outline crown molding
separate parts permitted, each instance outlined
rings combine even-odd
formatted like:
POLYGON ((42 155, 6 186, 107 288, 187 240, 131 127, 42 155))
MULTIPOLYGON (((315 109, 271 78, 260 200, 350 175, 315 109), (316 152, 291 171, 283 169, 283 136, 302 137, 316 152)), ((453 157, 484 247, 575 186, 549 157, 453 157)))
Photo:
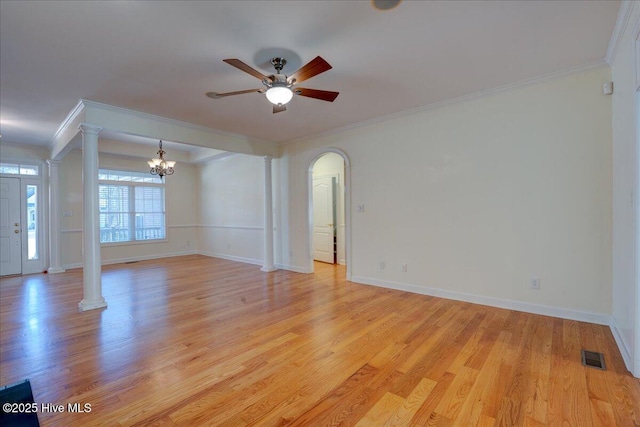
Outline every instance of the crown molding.
POLYGON ((67 129, 84 111, 85 105, 81 99, 72 110, 68 114, 62 122, 54 134, 49 144, 49 148, 53 147, 58 139, 67 129))
POLYGON ((49 158, 56 160, 60 160, 79 143, 78 136, 80 132, 80 126, 84 124, 84 120, 86 115, 86 107, 81 99, 67 116, 53 136, 48 146, 49 150, 49 158))
POLYGON ((619 11, 615 26, 611 36, 605 58, 605 60, 610 66, 614 62, 625 31, 630 19, 635 2, 630 0, 624 0, 621 5, 619 11))
POLYGON ((296 139, 283 142, 281 146, 283 148, 293 143, 304 142, 328 135, 339 133, 383 122, 408 116, 418 113, 437 109, 466 102, 499 93, 526 87, 563 77, 602 67, 609 66, 603 59, 594 63, 584 65, 546 74, 541 76, 512 83, 494 88, 422 106, 378 117, 327 131, 322 132, 296 139))
POLYGON ((122 114, 126 114, 138 117, 147 120, 156 121, 170 125, 184 127, 198 131, 226 137, 240 139, 254 143, 274 144, 273 142, 267 140, 249 137, 239 134, 228 132, 191 123, 152 114, 101 103, 85 99, 81 99, 80 103, 87 107, 110 111, 122 114))

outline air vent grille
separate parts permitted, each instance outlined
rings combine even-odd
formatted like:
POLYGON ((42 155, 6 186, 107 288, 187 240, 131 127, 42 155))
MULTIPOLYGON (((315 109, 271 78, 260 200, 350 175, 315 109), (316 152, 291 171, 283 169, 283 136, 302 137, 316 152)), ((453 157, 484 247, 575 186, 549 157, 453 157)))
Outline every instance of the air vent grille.
POLYGON ((585 350, 583 349, 581 352, 582 360, 582 364, 585 366, 591 367, 602 370, 606 370, 606 366, 604 360, 604 356, 602 353, 585 350))

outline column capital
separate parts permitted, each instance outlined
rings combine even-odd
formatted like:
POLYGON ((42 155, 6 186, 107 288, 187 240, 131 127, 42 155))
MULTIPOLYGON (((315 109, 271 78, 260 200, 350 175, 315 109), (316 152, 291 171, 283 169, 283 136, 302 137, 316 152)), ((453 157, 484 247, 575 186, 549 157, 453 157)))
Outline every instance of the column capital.
POLYGON ((60 165, 63 162, 59 160, 47 159, 46 162, 49 166, 50 167, 56 167, 60 165))
POLYGON ((79 127, 83 134, 93 134, 98 135, 99 133, 102 129, 103 128, 95 125, 84 123, 80 123, 79 127))
POLYGON ((266 155, 267 156, 263 156, 264 161, 267 162, 272 162, 270 161, 274 158, 272 156, 266 155))

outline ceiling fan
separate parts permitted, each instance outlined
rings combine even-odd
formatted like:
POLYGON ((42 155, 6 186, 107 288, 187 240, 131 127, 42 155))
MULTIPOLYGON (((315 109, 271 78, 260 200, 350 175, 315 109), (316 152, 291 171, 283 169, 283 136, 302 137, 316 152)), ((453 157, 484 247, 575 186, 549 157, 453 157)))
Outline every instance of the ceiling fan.
POLYGON ((294 94, 297 95, 333 102, 339 94, 339 92, 321 90, 297 87, 296 85, 317 75, 329 70, 333 67, 321 57, 318 56, 289 76, 280 73, 286 63, 286 59, 279 57, 272 58, 271 63, 276 70, 276 74, 268 76, 264 75, 258 71, 238 59, 223 59, 224 62, 237 68, 261 80, 265 88, 244 90, 224 93, 210 92, 206 93, 206 96, 216 99, 228 96, 250 93, 265 93, 268 100, 274 104, 273 109, 274 114, 286 110, 286 105, 292 98, 294 94))

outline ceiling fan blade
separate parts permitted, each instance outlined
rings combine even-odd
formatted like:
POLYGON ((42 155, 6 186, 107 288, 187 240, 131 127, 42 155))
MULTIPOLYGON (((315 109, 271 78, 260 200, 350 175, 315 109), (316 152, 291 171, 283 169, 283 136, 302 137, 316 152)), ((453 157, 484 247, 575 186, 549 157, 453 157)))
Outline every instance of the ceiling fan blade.
POLYGON ((288 81, 290 84, 295 83, 299 83, 304 81, 308 79, 331 69, 332 67, 329 63, 319 56, 318 56, 288 77, 288 81))
POLYGON ((208 97, 214 99, 222 98, 223 97, 242 94, 249 93, 262 93, 264 89, 247 89, 249 90, 245 90, 230 92, 225 93, 207 92, 206 95, 208 97))
POLYGON ((268 77, 238 59, 223 59, 224 62, 237 68, 261 80, 267 79, 269 81, 268 77))
POLYGON ((297 95, 313 98, 322 100, 332 102, 336 99, 339 94, 339 92, 328 91, 322 90, 303 88, 296 87, 294 91, 297 95))
POLYGON ((278 113, 286 110, 286 105, 275 105, 274 103, 273 110, 273 114, 278 113))

